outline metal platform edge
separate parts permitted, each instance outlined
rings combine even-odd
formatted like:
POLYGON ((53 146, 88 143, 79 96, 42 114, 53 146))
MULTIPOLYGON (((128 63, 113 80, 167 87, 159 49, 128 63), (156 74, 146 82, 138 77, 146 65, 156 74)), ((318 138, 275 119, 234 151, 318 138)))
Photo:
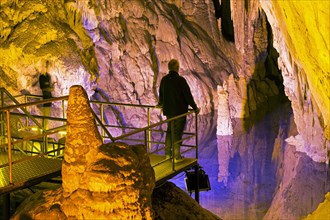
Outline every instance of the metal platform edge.
POLYGON ((42 182, 55 177, 61 176, 61 170, 60 170, 53 172, 46 175, 36 176, 38 177, 34 178, 28 180, 24 182, 20 182, 14 183, 4 187, 0 188, 0 196, 2 196, 12 192, 18 190, 25 188, 32 187, 30 186, 36 185, 42 182))
POLYGON ((169 180, 182 172, 187 170, 192 167, 197 166, 198 166, 198 161, 196 158, 194 161, 176 170, 171 174, 159 179, 159 180, 156 181, 156 186, 155 186, 156 188, 159 187, 169 180))

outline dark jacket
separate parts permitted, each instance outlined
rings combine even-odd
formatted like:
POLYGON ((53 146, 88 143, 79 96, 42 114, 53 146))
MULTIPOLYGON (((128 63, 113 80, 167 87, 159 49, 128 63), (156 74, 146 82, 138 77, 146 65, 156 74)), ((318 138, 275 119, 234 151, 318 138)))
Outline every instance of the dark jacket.
POLYGON ((47 73, 45 74, 40 74, 39 79, 39 83, 41 90, 46 91, 51 91, 50 75, 47 73))
MULTIPOLYGON (((39 79, 39 84, 42 91, 43 97, 43 99, 47 99, 52 98, 51 90, 52 90, 51 84, 50 81, 50 76, 47 72, 46 74, 40 74, 39 79)), ((44 103, 43 107, 44 106, 50 106, 53 104, 50 102, 48 103, 44 103)))
POLYGON ((184 78, 174 71, 170 71, 167 75, 163 77, 160 84, 159 93, 159 103, 157 103, 163 107, 163 114, 167 116, 176 116, 188 112, 188 108, 189 104, 195 111, 197 108, 195 102, 190 90, 189 86, 184 78))

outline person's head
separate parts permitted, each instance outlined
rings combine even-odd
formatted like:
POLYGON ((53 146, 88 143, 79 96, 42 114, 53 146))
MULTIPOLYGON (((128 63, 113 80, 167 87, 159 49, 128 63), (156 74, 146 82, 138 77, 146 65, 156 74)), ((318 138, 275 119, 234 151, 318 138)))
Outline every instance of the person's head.
POLYGON ((180 67, 178 60, 174 59, 173 59, 169 61, 168 66, 169 71, 173 71, 178 72, 180 67))

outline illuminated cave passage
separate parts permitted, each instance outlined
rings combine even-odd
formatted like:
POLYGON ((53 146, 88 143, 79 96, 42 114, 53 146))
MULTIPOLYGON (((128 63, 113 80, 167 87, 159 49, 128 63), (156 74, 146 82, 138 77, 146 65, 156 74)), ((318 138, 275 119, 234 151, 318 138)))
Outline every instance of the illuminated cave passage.
MULTIPOLYGON (((268 109, 272 105, 278 106, 284 105, 289 101, 284 91, 282 72, 278 67, 277 61, 279 57, 279 53, 277 51, 273 46, 273 36, 272 31, 269 24, 266 19, 267 41, 267 45, 264 51, 260 52, 255 59, 255 68, 252 76, 247 85, 247 102, 245 105, 245 110, 246 118, 250 117, 250 113, 257 110, 268 109)), ((261 118, 264 116, 259 114, 258 117, 261 118)), ((265 111, 272 110, 270 109, 265 111)))
MULTIPOLYGON (((25 94, 42 95, 37 78, 44 70, 44 63, 49 60, 53 97, 66 96, 73 85, 81 85, 91 100, 155 106, 158 100, 158 88, 162 77, 168 72, 167 63, 172 57, 180 60, 180 74, 187 80, 197 104, 201 109, 199 116, 199 162, 209 176, 211 183, 211 191, 201 192, 200 207, 210 211, 221 219, 301 219, 314 212, 330 190, 328 167, 330 146, 329 79, 329 21, 330 1, 279 1, 275 0, 241 1, 218 0, 208 1, 177 0, 155 1, 125 0, 116 5, 111 0, 79 1, 46 1, 36 0, 30 1, 0 0, 0 84, 14 96, 25 94)), ((127 110, 121 107, 106 107, 104 112, 95 107, 96 114, 107 122, 113 122, 117 125, 131 127, 138 125, 147 117, 147 110, 127 110)), ((176 212, 189 215, 189 210, 176 206, 188 201, 187 197, 174 204, 166 203, 167 211, 156 205, 158 214, 170 213, 175 216, 176 212)), ((42 195, 26 189, 12 195, 13 209, 31 194, 42 195)), ((43 200, 52 201, 52 198, 44 198, 35 203, 31 202, 21 209, 24 216, 32 206, 38 207, 43 200)), ((171 180, 185 192, 183 172, 171 180)), ((157 122, 165 119, 158 108, 151 115, 151 122, 157 122)), ((87 203, 93 206, 95 202, 89 198, 91 191, 83 189, 87 203)), ((52 116, 59 116, 60 105, 53 105, 52 116)), ((61 212, 61 203, 55 203, 50 209, 55 212, 61 212)), ((75 212, 67 199, 65 209, 74 216, 75 212)), ((171 197, 164 198, 156 194, 159 203, 171 201, 171 197)), ((194 123, 191 119, 187 124, 187 128, 194 128, 194 123)), ((44 185, 30 188, 38 192, 44 185)), ((110 198, 104 193, 101 203, 110 198)), ((56 190, 49 193, 58 197, 56 190)), ((38 106, 34 112, 43 112, 38 106)))

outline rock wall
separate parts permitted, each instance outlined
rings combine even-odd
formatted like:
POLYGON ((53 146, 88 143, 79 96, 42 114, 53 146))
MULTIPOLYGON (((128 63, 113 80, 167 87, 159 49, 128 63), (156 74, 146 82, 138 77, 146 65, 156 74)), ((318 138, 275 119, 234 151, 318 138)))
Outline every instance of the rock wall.
POLYGON ((66 143, 66 148, 62 165, 62 187, 53 191, 46 191, 36 195, 20 208, 13 219, 19 219, 23 216, 28 216, 32 219, 48 219, 52 217, 57 217, 57 219, 66 219, 70 218, 83 219, 152 219, 153 215, 151 204, 151 197, 155 184, 155 176, 154 171, 150 164, 150 160, 147 154, 145 146, 130 146, 124 143, 115 143, 103 144, 95 122, 94 116, 90 107, 87 94, 81 86, 71 86, 68 107, 68 119, 66 143))
MULTIPOLYGON (((180 72, 187 80, 203 115, 218 109, 217 86, 226 82, 228 86, 230 114, 232 118, 247 117, 271 98, 284 92, 291 101, 295 114, 295 121, 302 139, 300 150, 305 152, 316 161, 327 161, 327 153, 330 147, 329 140, 329 80, 328 42, 329 29, 328 14, 329 2, 308 3, 308 8, 296 2, 288 3, 273 1, 230 1, 229 7, 217 13, 214 6, 216 1, 164 1, 114 1, 106 0, 82 1, 48 1, 34 0, 28 1, 4 0, 1 3, 0 50, 0 86, 6 88, 13 94, 41 94, 38 82, 38 77, 47 59, 51 61, 50 73, 54 87, 53 96, 67 95, 70 87, 76 84, 82 85, 90 98, 98 100, 151 105, 157 104, 159 81, 167 72, 167 62, 172 58, 178 58, 181 64, 180 72), (227 40, 223 35, 224 20, 222 12, 232 19, 233 31, 233 40, 227 40), (303 37, 295 38, 295 28, 303 37), (306 19, 300 15, 304 11, 310 18, 306 19), (286 19, 285 13, 292 17, 286 19), (301 45, 305 46, 300 50, 301 45)), ((123 112, 127 118, 135 118, 134 123, 146 115, 145 110, 123 112)), ((106 120, 111 121, 113 109, 107 109, 106 120)), ((158 112, 152 116, 153 122, 162 117, 158 112)), ((122 119, 118 118, 119 123, 123 123, 122 119)))
POLYGON ((68 109, 68 118, 66 146, 62 168, 62 186, 54 190, 47 190, 36 193, 25 200, 17 210, 12 219, 139 219, 176 219, 180 218, 199 219, 220 219, 201 207, 187 194, 169 182, 154 190, 155 186, 155 173, 150 164, 150 160, 146 150, 146 146, 141 145, 131 146, 124 143, 117 142, 102 144, 89 103, 87 94, 81 86, 72 86, 70 90, 68 109))
POLYGON ((297 141, 297 150, 304 152, 316 161, 321 162, 329 162, 328 153, 330 149, 329 123, 330 117, 329 65, 329 34, 329 15, 330 5, 329 1, 286 2, 272 1, 260 1, 261 6, 265 12, 270 23, 274 34, 274 46, 280 54, 278 61, 278 65, 282 71, 284 81, 285 93, 291 101, 297 127, 298 131, 302 138, 301 141, 297 141))

